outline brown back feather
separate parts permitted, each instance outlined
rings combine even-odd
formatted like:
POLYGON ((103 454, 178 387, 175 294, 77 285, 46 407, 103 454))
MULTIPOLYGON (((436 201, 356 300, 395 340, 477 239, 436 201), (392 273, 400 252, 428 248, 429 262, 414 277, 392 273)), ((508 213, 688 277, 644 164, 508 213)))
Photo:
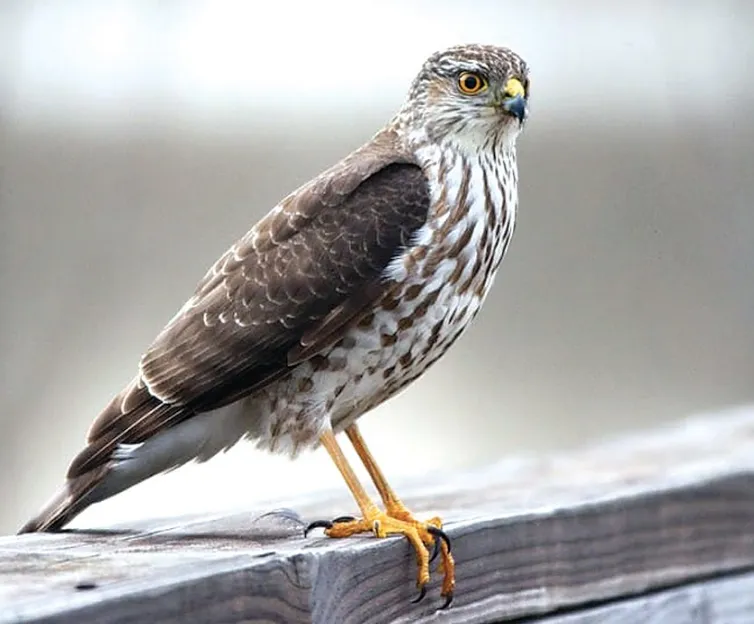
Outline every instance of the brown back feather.
POLYGON ((426 221, 430 201, 427 183, 422 170, 398 152, 393 134, 386 132, 284 200, 281 209, 271 212, 217 262, 198 285, 194 296, 158 336, 140 361, 141 376, 109 404, 90 428, 89 445, 72 463, 68 476, 77 476, 106 462, 117 444, 141 442, 158 432, 195 414, 228 404, 288 374, 292 367, 337 342, 354 321, 389 285, 380 280, 385 267, 426 221))

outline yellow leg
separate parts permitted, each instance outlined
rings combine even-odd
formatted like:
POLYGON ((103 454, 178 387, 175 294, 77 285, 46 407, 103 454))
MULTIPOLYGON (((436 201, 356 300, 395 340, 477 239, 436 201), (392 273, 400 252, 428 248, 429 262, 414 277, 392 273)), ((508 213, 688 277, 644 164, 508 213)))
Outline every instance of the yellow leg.
MULTIPOLYGON (((429 580, 429 552, 425 544, 433 544, 435 539, 427 524, 395 518, 379 509, 371 500, 355 474, 332 432, 328 431, 320 437, 321 444, 327 451, 340 472, 357 503, 363 516, 361 519, 337 520, 333 522, 317 522, 310 524, 308 529, 315 527, 325 527, 325 533, 332 538, 345 537, 361 533, 372 532, 378 537, 385 537, 392 534, 403 535, 408 539, 415 551, 417 560, 417 585, 420 590, 420 599, 424 596, 426 584, 429 580)), ((444 541, 442 547, 443 556, 450 556, 444 541)), ((444 593, 448 605, 452 594, 452 588, 449 594, 444 593)))
POLYGON ((332 431, 328 431, 321 436, 320 441, 322 445, 327 451, 344 479, 348 487, 355 499, 363 516, 373 515, 379 511, 375 504, 372 502, 347 460, 332 431))
MULTIPOLYGON (((441 530, 442 522, 440 518, 434 517, 424 522, 417 521, 413 515, 406 507, 388 483, 385 477, 367 446, 356 424, 346 428, 346 433, 370 476, 384 503, 387 515, 398 520, 410 523, 422 528, 427 531, 430 526, 441 530)), ((444 576, 442 591, 443 596, 452 599, 455 583, 455 564, 449 548, 449 542, 442 538, 440 543, 442 558, 442 565, 444 576)), ((431 542, 424 542, 432 545, 436 539, 440 539, 436 534, 429 533, 431 542)))
MULTIPOLYGON (((356 451, 370 476, 384 503, 388 514, 393 517, 404 519, 411 519, 411 514, 388 483, 382 472, 368 448, 357 426, 355 424, 346 429, 346 433, 356 451)), ((439 527, 441 523, 438 517, 427 521, 439 527)))

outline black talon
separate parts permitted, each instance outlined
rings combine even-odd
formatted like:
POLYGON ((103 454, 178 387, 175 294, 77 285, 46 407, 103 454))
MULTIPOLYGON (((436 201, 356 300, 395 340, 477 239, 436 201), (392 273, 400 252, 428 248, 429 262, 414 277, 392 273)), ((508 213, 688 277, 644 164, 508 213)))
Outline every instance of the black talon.
POLYGON ((410 602, 414 604, 418 603, 423 600, 427 593, 426 586, 422 586, 420 590, 419 596, 415 599, 410 602))
POLYGON ((332 528, 333 524, 331 521, 323 520, 312 521, 305 529, 304 532, 304 537, 307 537, 310 531, 316 528, 321 528, 328 529, 332 528))
POLYGON ((334 524, 338 523, 351 522, 356 520, 355 516, 345 515, 343 516, 339 516, 332 520, 333 525, 334 524))
POLYGON ((451 592, 445 597, 445 601, 443 605, 438 609, 440 610, 444 610, 448 608, 451 604, 453 600, 453 593, 451 592))
POLYGON ((427 531, 436 538, 442 539, 445 543, 447 547, 449 554, 451 551, 451 543, 450 539, 446 533, 441 529, 431 525, 427 529, 427 531))
POLYGON ((440 548, 440 541, 439 539, 435 539, 433 543, 433 551, 429 560, 429 564, 433 563, 439 554, 441 549, 440 548))

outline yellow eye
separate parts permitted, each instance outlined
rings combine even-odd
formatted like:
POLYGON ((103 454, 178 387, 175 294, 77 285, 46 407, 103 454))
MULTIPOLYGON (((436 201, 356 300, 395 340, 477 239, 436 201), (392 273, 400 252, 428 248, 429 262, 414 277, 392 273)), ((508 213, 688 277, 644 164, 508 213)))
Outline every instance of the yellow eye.
POLYGON ((462 72, 458 78, 458 87, 462 93, 469 95, 475 95, 486 89, 488 85, 487 80, 481 75, 471 72, 462 72))

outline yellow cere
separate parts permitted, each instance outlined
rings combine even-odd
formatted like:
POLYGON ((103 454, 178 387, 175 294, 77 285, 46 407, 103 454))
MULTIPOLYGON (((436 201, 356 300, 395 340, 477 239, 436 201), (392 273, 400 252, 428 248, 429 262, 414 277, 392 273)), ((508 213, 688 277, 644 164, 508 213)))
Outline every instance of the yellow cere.
POLYGON ((510 97, 514 97, 518 96, 525 97, 525 90, 522 84, 519 80, 515 78, 511 78, 506 82, 505 87, 505 95, 510 97))

